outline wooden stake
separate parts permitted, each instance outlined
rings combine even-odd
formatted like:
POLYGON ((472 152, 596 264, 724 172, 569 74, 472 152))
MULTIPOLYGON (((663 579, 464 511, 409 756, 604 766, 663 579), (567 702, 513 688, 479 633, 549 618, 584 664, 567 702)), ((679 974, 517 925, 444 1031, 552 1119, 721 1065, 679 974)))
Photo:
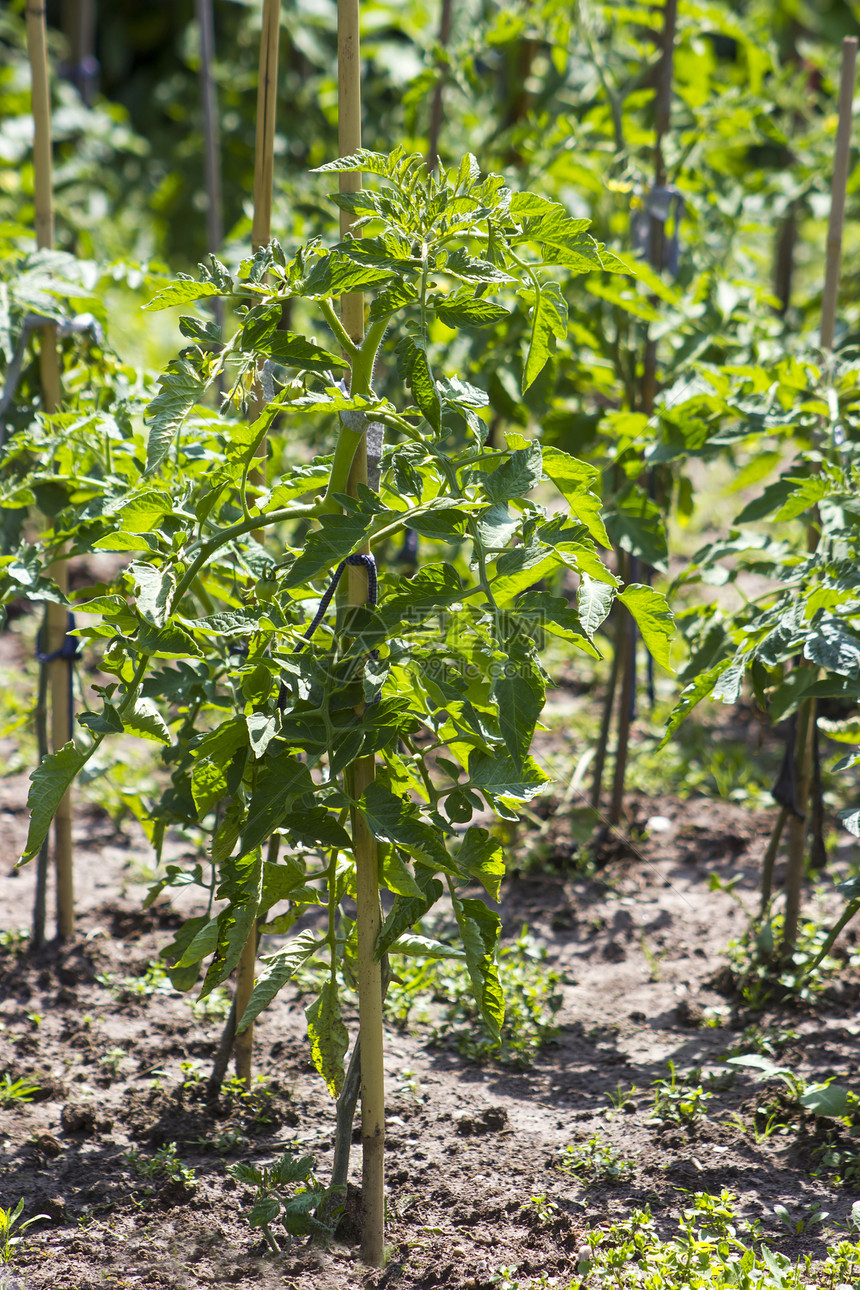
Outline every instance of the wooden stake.
POLYGON ((822 302, 821 343, 823 349, 833 349, 842 253, 842 238, 845 216, 845 202, 850 159, 853 106, 858 40, 855 36, 843 39, 839 103, 839 116, 831 191, 831 204, 826 247, 826 275, 822 302))
MULTIPOLYGON (((849 163, 858 41, 855 36, 843 39, 839 102, 839 114, 831 191, 831 204, 826 247, 826 275, 822 301, 821 344, 824 349, 832 350, 834 338, 841 266, 842 242, 849 163)), ((786 887, 786 902, 782 951, 786 957, 793 951, 796 942, 805 865, 806 841, 813 753, 814 749, 815 699, 806 699, 798 709, 796 745, 797 814, 790 819, 786 887)), ((816 530, 811 524, 808 533, 808 548, 813 552, 817 544, 816 530)))
MULTIPOLYGON (((359 1011, 361 1054, 362 1160, 362 1258, 368 1265, 382 1266, 384 1259, 384 1155, 385 1109, 383 1054, 383 988, 381 963, 375 960, 375 947, 381 925, 376 844, 360 811, 351 810, 353 850, 356 865, 359 1011)), ((338 0, 338 144, 341 155, 351 155, 361 147, 361 84, 359 24, 359 0, 338 0)), ((341 321, 350 338, 359 346, 364 336, 364 302, 362 293, 350 293, 341 298, 341 321)), ((357 800, 376 776, 374 757, 361 757, 349 768, 350 795, 357 800)), ((348 598, 350 605, 365 605, 369 595, 366 569, 349 567, 348 598)), ((352 462, 348 489, 355 496, 359 483, 367 484, 366 444, 363 438, 352 462)), ((360 174, 340 174, 340 192, 356 192, 362 187, 360 174)), ((343 210, 340 217, 341 237, 349 231, 353 219, 343 210)))
MULTIPOLYGON (((426 164, 428 171, 434 171, 438 162, 438 146, 443 116, 444 65, 439 65, 439 78, 434 88, 431 104, 428 132, 428 146, 426 164)), ((451 33, 453 0, 442 0, 438 43, 443 48, 447 47, 451 33)))
MULTIPOLYGON (((44 4, 37 0, 28 0, 26 12, 27 40, 32 83, 32 109, 34 125, 34 200, 36 241, 39 249, 52 249, 54 233, 50 88, 44 4)), ((57 933, 62 940, 75 935, 71 792, 67 791, 58 807, 54 821, 57 888, 57 933)), ((70 661, 58 657, 48 665, 51 697, 51 742, 56 751, 71 740, 70 698, 72 679, 70 661)), ((43 330, 39 359, 43 410, 50 415, 59 409, 61 396, 60 368, 55 325, 47 324, 43 330)), ((52 655, 63 647, 67 630, 67 611, 64 605, 48 603, 45 622, 45 652, 52 655)), ((67 565, 59 559, 50 569, 50 575, 64 596, 68 588, 67 565)))
MULTIPOLYGON (((280 0, 264 0, 262 24, 258 88, 252 242, 254 251, 267 245, 270 240, 273 178, 279 36, 280 28, 280 0)), ((245 945, 237 968, 236 991, 236 1023, 240 1020, 250 999, 254 984, 258 937, 256 924, 245 945)), ((238 1077, 251 1088, 254 1027, 252 1023, 242 1033, 235 1035, 234 1046, 235 1069, 238 1077)), ((257 382, 249 407, 249 419, 254 422, 263 408, 263 391, 257 382)), ((257 451, 262 464, 252 472, 255 482, 264 486, 267 442, 265 437, 257 451)), ((260 544, 264 539, 264 532, 258 529, 253 535, 260 544)))
POLYGON ((212 254, 218 254, 223 240, 220 135, 216 85, 214 74, 215 51, 212 0, 194 0, 200 35, 200 73, 204 144, 204 167, 207 198, 207 249, 212 254))

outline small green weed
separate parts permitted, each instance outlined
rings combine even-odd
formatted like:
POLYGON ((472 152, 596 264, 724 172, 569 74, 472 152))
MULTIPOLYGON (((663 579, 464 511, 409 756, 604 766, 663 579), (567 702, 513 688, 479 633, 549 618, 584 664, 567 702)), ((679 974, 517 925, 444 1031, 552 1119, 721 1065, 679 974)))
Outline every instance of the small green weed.
POLYGON ((194 1189, 197 1184, 195 1171, 192 1167, 183 1165, 179 1158, 176 1142, 171 1142, 158 1149, 152 1157, 145 1157, 135 1149, 126 1154, 126 1158, 138 1176, 145 1177, 154 1180, 164 1180, 179 1184, 188 1189, 194 1189))
POLYGON ((613 1183, 622 1181, 630 1176, 636 1167, 634 1162, 621 1156, 611 1145, 602 1140, 598 1134, 594 1134, 586 1142, 576 1145, 569 1145, 565 1150, 558 1167, 561 1171, 581 1178, 588 1182, 613 1183))
POLYGON ((24 1231, 33 1224, 49 1217, 42 1213, 20 1223, 20 1218, 24 1208, 24 1201, 21 1197, 15 1207, 7 1210, 0 1207, 0 1263, 8 1264, 13 1261, 15 1250, 22 1240, 24 1231), (18 1231, 13 1235, 13 1230, 17 1225, 18 1231))
POLYGON ((314 1174, 316 1160, 309 1156, 299 1157, 288 1151, 271 1166, 258 1166, 242 1163, 229 1166, 227 1172, 238 1181, 256 1189, 251 1207, 243 1214, 251 1228, 261 1230, 270 1249, 275 1253, 281 1254, 281 1247, 271 1228, 278 1220, 288 1233, 295 1236, 329 1236, 331 1231, 329 1226, 316 1217, 316 1211, 330 1200, 330 1192, 319 1183, 314 1174))
POLYGON ((0 1078, 0 1105, 5 1106, 32 1102, 34 1097, 39 1091, 39 1086, 22 1077, 14 1081, 9 1073, 4 1073, 0 1078))
POLYGON ((653 1080, 654 1102, 650 1123, 670 1125, 692 1124, 702 1115, 707 1104, 713 1095, 711 1091, 706 1091, 700 1083, 701 1069, 696 1067, 685 1076, 679 1076, 674 1064, 671 1060, 668 1064, 669 1078, 653 1080))
POLYGON ((526 1204, 535 1211, 542 1226, 551 1226, 559 1216, 560 1210, 559 1204, 544 1194, 532 1196, 526 1204))
POLYGON ((816 960, 830 929, 808 921, 799 928, 795 950, 788 961, 780 959, 775 949, 783 940, 783 915, 776 914, 763 922, 754 920, 741 938, 729 943, 728 956, 735 978, 737 991, 753 1010, 761 1010, 775 1000, 793 999, 806 1003, 815 1003, 842 965, 837 958, 827 954, 819 964, 816 960))
POLYGON ((396 960, 397 979, 390 985, 386 999, 386 1012, 391 1020, 404 1027, 415 1021, 430 1028, 433 1043, 440 1045, 452 1042, 463 1056, 479 1063, 490 1058, 506 1064, 527 1068, 540 1049, 557 1036, 556 1018, 562 1004, 563 974, 546 964, 547 952, 524 927, 514 944, 500 948, 497 969, 507 1005, 500 1043, 496 1042, 482 1022, 470 978, 464 966, 456 960, 420 961, 399 956, 396 960))

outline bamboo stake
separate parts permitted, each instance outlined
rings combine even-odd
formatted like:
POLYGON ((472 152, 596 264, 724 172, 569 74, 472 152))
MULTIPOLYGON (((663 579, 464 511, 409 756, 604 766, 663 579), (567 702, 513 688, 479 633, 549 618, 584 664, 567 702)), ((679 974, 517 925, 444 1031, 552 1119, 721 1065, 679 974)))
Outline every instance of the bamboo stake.
MULTIPOLYGON (((34 124, 34 200, 36 241, 39 249, 53 249, 54 232, 50 88, 44 4, 39 0, 28 0, 26 12, 27 40, 32 82, 32 108, 34 124)), ((60 802, 54 821, 57 894, 57 931, 60 939, 71 939, 75 929, 72 832, 72 801, 70 789, 60 802)), ((70 660, 57 657, 48 666, 51 697, 51 741, 55 751, 71 740, 70 696, 72 677, 70 660)), ((55 325, 47 324, 43 330, 39 359, 43 409, 48 415, 57 411, 61 401, 60 368, 55 325)), ((49 603, 46 610, 45 650, 50 656, 63 648, 68 624, 65 605, 49 603)), ((69 589, 66 561, 58 560, 50 568, 50 575, 64 597, 69 589)))
MULTIPOLYGON (((846 193, 849 167, 858 38, 848 36, 843 40, 839 100, 839 114, 831 189, 831 207, 827 233, 825 285, 822 300, 821 343, 824 350, 833 351, 840 276, 846 193)), ((796 765, 798 815, 791 818, 789 827, 788 866, 786 881, 786 902, 782 953, 789 956, 796 943, 805 860, 808 809, 814 745, 815 699, 806 699, 798 709, 796 765)), ((808 546, 813 551, 817 541, 814 530, 810 528, 808 546)))
MULTIPOLYGON (((381 925, 376 840, 371 835, 361 812, 352 808, 351 819, 356 875, 357 958, 361 1055, 362 1157, 362 1259, 371 1266, 382 1266, 384 1259, 384 1154, 385 1114, 383 1050, 383 987, 381 963, 375 959, 375 947, 381 925)), ((359 18, 359 0, 338 0, 338 144, 341 155, 351 155, 361 147, 361 84, 359 18)), ((350 338, 358 346, 364 337, 364 302, 362 293, 348 293, 341 298, 341 321, 350 338)), ((351 797, 356 801, 375 778, 375 762, 373 756, 358 758, 350 768, 349 785, 351 797)), ((359 567, 349 567, 348 596, 349 605, 364 605, 368 598, 367 571, 359 567)), ((348 490, 355 497, 359 483, 367 484, 366 442, 363 437, 351 465, 348 490)), ((361 187, 361 174, 340 174, 340 192, 357 192, 361 187)), ((348 212, 340 211, 341 237, 345 235, 353 222, 348 212)))
MULTIPOLYGON (((204 168, 207 197, 207 249, 212 254, 218 254, 223 240, 221 168, 220 155, 220 135, 216 84, 214 74, 215 51, 212 0, 194 0, 200 35, 200 73, 204 144, 204 168)), ((219 319, 219 325, 223 320, 223 301, 217 300, 219 319)))
POLYGON ((796 734, 796 757, 797 801, 799 814, 792 814, 789 819, 788 864, 786 878, 786 900, 782 949, 783 955, 788 956, 795 947, 798 928, 804 868, 807 821, 806 809, 808 801, 813 741, 812 732, 815 704, 815 700, 807 700, 799 707, 796 734))
MULTIPOLYGON (((259 64, 252 243, 254 251, 267 245, 270 238, 273 179, 279 33, 280 29, 280 0, 264 0, 259 64)), ((234 1025, 240 1020, 250 999, 254 984, 258 939, 258 932, 255 924, 243 949, 237 969, 234 1025)), ((252 1076, 252 1062, 254 1027, 253 1023, 234 1037, 234 1057, 237 1076, 250 1088, 252 1076)), ((264 406, 262 389, 257 382, 250 404, 249 419, 254 422, 264 406)), ((262 464, 253 472, 256 483, 264 484, 267 441, 264 437, 258 452, 262 464)), ((261 543, 265 534, 258 530, 253 535, 261 543)))
MULTIPOLYGON (((609 818, 611 824, 618 825, 622 814, 630 731, 636 686, 636 630, 631 621, 629 630, 619 625, 616 649, 617 661, 614 665, 604 711, 603 723, 608 736, 619 679, 622 691, 618 706, 616 751, 609 818)), ((662 37, 662 53, 656 80, 654 168, 654 188, 666 186, 666 172, 663 154, 663 141, 670 128, 675 36, 677 20, 677 0, 665 0, 662 37)), ((657 392, 657 346, 645 326, 643 366, 638 409, 651 417, 657 392)), ((651 214, 647 262, 659 272, 665 265, 665 228, 663 220, 651 214)), ((592 790, 592 803, 598 805, 601 794, 606 739, 596 762, 592 790)), ((625 569, 629 567, 628 559, 619 551, 619 573, 626 579, 625 569)), ((651 570, 646 570, 646 579, 650 584, 651 570)))
MULTIPOLYGON (((434 88, 431 104, 428 132, 428 145, 426 161, 427 170, 432 172, 438 164, 438 146, 443 116, 443 104, 444 82, 443 65, 439 64, 439 78, 434 88)), ((447 47, 451 33, 453 0, 442 0, 438 43, 443 48, 447 47)))
POLYGON ((839 102, 839 114, 831 192, 831 205, 826 246, 826 267, 825 284, 822 302, 821 344, 824 349, 833 350, 842 254, 842 238, 845 216, 845 202, 850 160, 853 100, 858 42, 857 37, 846 37, 843 42, 839 102))

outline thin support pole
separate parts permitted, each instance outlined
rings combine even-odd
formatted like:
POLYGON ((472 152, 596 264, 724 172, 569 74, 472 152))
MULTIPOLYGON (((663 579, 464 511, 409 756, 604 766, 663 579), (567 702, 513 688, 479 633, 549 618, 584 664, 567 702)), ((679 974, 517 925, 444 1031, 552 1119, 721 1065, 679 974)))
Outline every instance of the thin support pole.
MULTIPOLYGON (((374 956, 381 923, 376 843, 359 808, 351 807, 352 838, 356 872, 357 964, 361 1053, 362 1169, 362 1260, 373 1267, 384 1263, 384 1162, 385 1106, 383 1052, 383 988, 382 965, 374 956)), ((338 145, 341 155, 351 155, 362 146, 359 14, 359 0, 338 0, 338 145)), ((364 295, 356 291, 341 298, 341 322, 354 345, 360 345, 364 336, 364 295)), ((348 770, 349 794, 356 803, 375 778, 375 759, 371 756, 358 758, 348 770)), ((368 573, 362 566, 349 567, 348 604, 359 606, 368 601, 368 573)), ((367 486, 367 447, 363 436, 353 459, 348 485, 348 492, 356 497, 360 483, 367 486)), ((340 192, 355 192, 361 188, 360 174, 340 174, 340 192)), ((342 237, 351 226, 350 212, 340 211, 342 237)), ((362 379, 369 382, 369 374, 363 372, 362 379)))
POLYGON ((797 937, 805 863, 807 824, 806 808, 808 803, 813 743, 812 724, 815 718, 815 699, 806 699, 798 710, 795 750, 798 812, 791 815, 789 823, 788 864, 786 879, 786 900, 782 952, 787 957, 794 949, 797 937))
MULTIPOLYGON (((31 71, 34 136, 33 154, 35 226, 37 246, 41 249, 53 249, 54 227, 50 86, 44 3, 39 0, 28 0, 26 12, 28 54, 31 71)), ((59 656, 67 632, 68 616, 65 604, 48 603, 46 613, 46 652, 56 657, 48 664, 51 701, 51 743, 55 751, 62 747, 72 738, 69 704, 72 662, 59 656)), ((57 889, 57 932, 60 939, 72 939, 75 930, 71 790, 67 790, 54 816, 55 862, 57 889)), ((59 409, 61 400, 60 362, 57 347, 56 326, 49 324, 43 329, 39 360, 43 410, 50 415, 59 409)), ((69 589, 66 562, 59 560, 51 566, 50 575, 64 597, 69 589)))
POLYGON ((842 254, 842 239, 845 217, 845 205, 850 156, 854 91, 858 42, 857 37, 846 37, 843 41, 839 101, 839 114, 831 191, 831 205, 826 246, 826 266, 825 283, 822 302, 821 341, 822 348, 833 350, 842 254))
MULTIPOLYGON (((434 88, 431 104, 428 131, 428 146, 426 160, 427 169, 432 172, 438 164, 438 147, 443 117, 444 73, 444 65, 440 60, 438 66, 439 77, 434 88)), ((451 36, 453 0, 442 0, 438 44, 444 50, 447 46, 451 36)))
MULTIPOLYGON (((217 97, 217 89, 214 72, 215 54, 213 9, 212 0, 195 0, 195 9, 199 29, 200 49, 200 83, 203 124, 204 159, 204 173, 207 198, 207 250, 212 255, 219 255, 223 240, 222 185, 220 146, 220 128, 217 97)), ((224 312, 222 299, 216 297, 212 302, 214 315, 219 327, 223 326, 224 312)))

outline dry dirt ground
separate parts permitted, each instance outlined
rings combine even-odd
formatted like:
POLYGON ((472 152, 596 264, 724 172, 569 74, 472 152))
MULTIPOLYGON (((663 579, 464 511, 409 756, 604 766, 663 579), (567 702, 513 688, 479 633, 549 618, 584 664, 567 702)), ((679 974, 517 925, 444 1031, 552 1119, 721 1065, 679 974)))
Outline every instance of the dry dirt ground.
MULTIPOLYGON (((818 1171, 825 1124, 786 1111, 786 1125, 755 1141, 756 1107, 779 1092, 724 1064, 751 1027, 777 1035, 780 1058, 808 1080, 833 1077, 858 1088, 857 981, 849 967, 816 1010, 787 1006, 757 1015, 727 992, 726 947, 747 924, 738 896, 751 907, 771 817, 702 798, 683 802, 633 797, 629 808, 636 846, 613 842, 590 877, 576 871, 565 808, 550 801, 545 835, 560 867, 557 875, 536 877, 513 867, 500 905, 505 935, 514 938, 527 923, 566 978, 557 1038, 528 1069, 472 1064, 447 1047, 430 1045, 427 1029, 387 1030, 387 1173, 389 1264, 384 1271, 363 1268, 347 1223, 325 1250, 297 1240, 276 1258, 244 1221, 251 1192, 225 1172, 237 1160, 267 1164, 291 1146, 315 1157, 322 1180, 330 1170, 334 1106, 308 1060, 302 998, 288 986, 261 1017, 256 1034, 256 1068, 269 1092, 250 1102, 227 1096, 213 1114, 202 1092, 223 1022, 199 1016, 175 993, 138 993, 128 982, 142 978, 179 921, 165 901, 141 913, 148 845, 132 820, 118 832, 106 815, 81 806, 76 823, 78 937, 33 956, 10 934, 0 949, 0 1073, 39 1085, 33 1102, 0 1105, 0 1202, 7 1210, 23 1197, 26 1215, 43 1214, 16 1252, 12 1272, 26 1290, 117 1288, 191 1290, 219 1286, 336 1290, 356 1288, 490 1290, 499 1267, 513 1268, 524 1283, 543 1273, 569 1285, 587 1232, 647 1204, 667 1234, 693 1191, 738 1193, 741 1213, 759 1218, 770 1245, 790 1253, 825 1253, 828 1225, 790 1239, 773 1212, 778 1203, 800 1216, 817 1203, 843 1223, 857 1195, 818 1171), (654 1081, 667 1078, 669 1061, 682 1073, 701 1066, 705 1101, 691 1123, 654 1123, 654 1081), (618 1182, 592 1182, 561 1170, 565 1149, 597 1135, 632 1164, 618 1182), (149 1178, 141 1166, 171 1142, 194 1183, 149 1178), (661 832, 641 828, 654 815, 669 821, 661 832)), ((26 832, 26 774, 0 779, 0 932, 13 933, 30 922, 34 872, 14 869, 26 832)), ((352 1164, 353 1189, 361 1179, 357 1148, 352 1164)))

